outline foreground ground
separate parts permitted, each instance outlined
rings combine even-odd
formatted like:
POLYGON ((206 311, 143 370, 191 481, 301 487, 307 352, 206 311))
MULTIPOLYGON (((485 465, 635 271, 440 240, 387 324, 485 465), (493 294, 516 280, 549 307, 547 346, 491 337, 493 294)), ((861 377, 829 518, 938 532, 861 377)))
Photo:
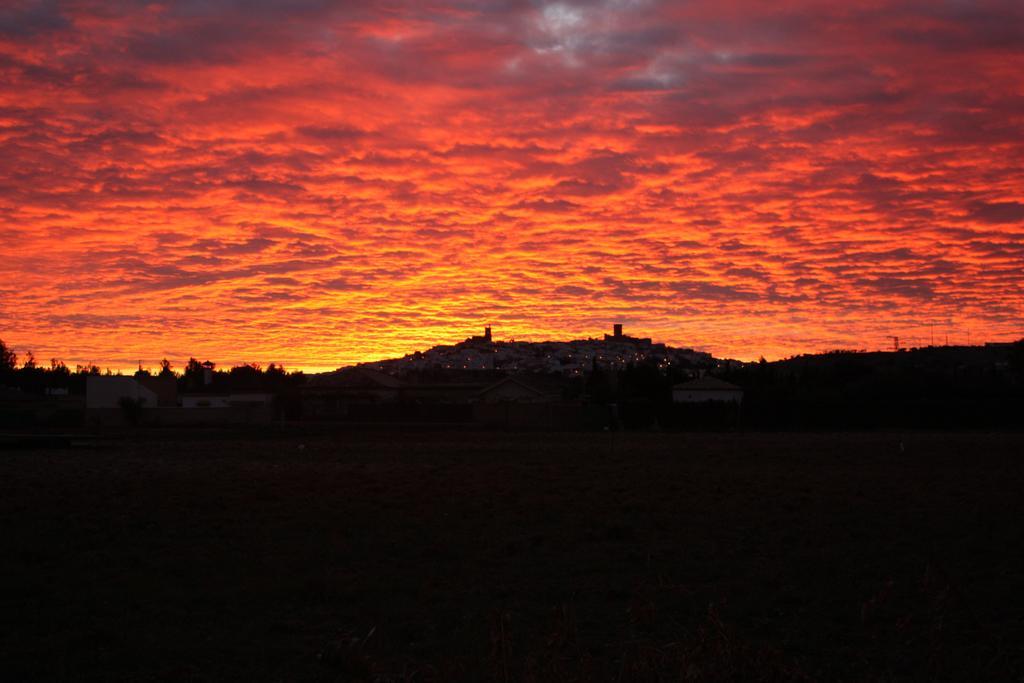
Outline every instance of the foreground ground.
POLYGON ((123 439, 99 449, 0 451, 0 680, 380 681, 1021 680, 1024 637, 1024 436, 997 435, 340 434, 318 436, 144 435, 123 439))

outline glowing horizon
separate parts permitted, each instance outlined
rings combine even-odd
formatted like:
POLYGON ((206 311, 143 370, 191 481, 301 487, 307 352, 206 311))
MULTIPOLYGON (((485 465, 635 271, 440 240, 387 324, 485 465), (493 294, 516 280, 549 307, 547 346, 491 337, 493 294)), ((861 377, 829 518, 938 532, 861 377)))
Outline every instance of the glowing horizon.
POLYGON ((0 13, 0 337, 20 353, 125 371, 169 357, 178 370, 190 356, 227 366, 251 361, 313 371, 391 357, 461 340, 493 324, 495 338, 539 341, 598 337, 620 321, 631 334, 745 361, 835 349, 888 349, 895 334, 905 346, 1015 340, 1024 334, 1024 6, 1005 0, 963 3, 874 2, 840 10, 814 2, 524 2, 401 4, 218 0, 147 3, 15 3, 0 13))

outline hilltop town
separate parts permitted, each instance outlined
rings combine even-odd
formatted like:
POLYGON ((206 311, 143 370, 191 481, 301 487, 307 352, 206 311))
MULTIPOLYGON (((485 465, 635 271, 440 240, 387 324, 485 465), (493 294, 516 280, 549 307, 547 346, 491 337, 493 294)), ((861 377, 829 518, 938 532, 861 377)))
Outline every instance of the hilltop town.
POLYGON ((103 374, 95 366, 70 370, 57 360, 49 368, 39 367, 29 353, 19 368, 15 353, 5 349, 0 371, 0 426, 59 428, 141 425, 175 426, 271 423, 289 421, 471 425, 504 428, 589 429, 739 429, 867 428, 904 426, 989 428, 1017 422, 1024 383, 1024 341, 964 347, 938 346, 888 352, 835 351, 755 364, 716 358, 707 352, 677 348, 626 334, 621 324, 615 324, 610 334, 582 340, 532 342, 495 340, 490 327, 460 343, 440 345, 404 357, 343 367, 335 371, 310 375, 252 363, 226 369, 192 358, 179 373, 166 359, 155 374, 141 367, 133 375, 103 374))
POLYGON ((492 370, 513 373, 553 373, 568 377, 581 377, 597 367, 620 370, 634 364, 647 364, 663 369, 711 369, 726 361, 718 361, 709 353, 686 348, 674 348, 662 343, 654 343, 651 338, 639 338, 624 334, 622 324, 614 324, 612 334, 605 334, 603 339, 589 338, 580 340, 535 342, 494 340, 491 326, 485 327, 482 335, 471 337, 454 345, 437 345, 426 351, 409 354, 401 358, 367 363, 361 365, 392 375, 403 375, 418 371, 437 370, 492 370))

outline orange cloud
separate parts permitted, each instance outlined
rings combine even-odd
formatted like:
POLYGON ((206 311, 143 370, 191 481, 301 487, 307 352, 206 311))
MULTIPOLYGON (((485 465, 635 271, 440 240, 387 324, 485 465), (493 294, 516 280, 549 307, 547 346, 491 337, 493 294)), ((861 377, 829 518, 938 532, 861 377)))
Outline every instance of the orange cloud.
POLYGON ((226 363, 255 359, 312 369, 401 354, 494 326, 498 336, 533 339, 597 335, 614 320, 659 340, 746 359, 834 348, 880 348, 893 333, 912 343, 928 343, 932 329, 957 341, 1020 338, 1024 296, 1024 9, 1009 0, 959 5, 900 1, 837 11, 817 3, 452 3, 335 7, 333 2, 17 3, 0 14, 0 337, 37 355, 118 367, 196 355, 226 363))

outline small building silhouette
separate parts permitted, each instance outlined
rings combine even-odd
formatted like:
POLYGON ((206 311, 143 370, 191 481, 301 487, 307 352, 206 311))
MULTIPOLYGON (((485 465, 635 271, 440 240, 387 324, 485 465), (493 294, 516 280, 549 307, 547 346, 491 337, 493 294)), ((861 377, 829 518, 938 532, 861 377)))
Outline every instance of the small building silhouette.
POLYGON ((350 404, 376 404, 398 401, 404 382, 390 375, 365 366, 353 366, 315 377, 302 391, 304 409, 309 416, 320 417, 346 415, 350 404))
POLYGON ((741 387, 711 376, 705 376, 690 381, 674 385, 672 391, 673 401, 677 403, 699 403, 710 401, 742 403, 743 391, 741 387))
POLYGON ((152 405, 166 407, 178 406, 177 380, 172 374, 154 376, 140 375, 136 374, 135 378, 141 385, 155 394, 156 398, 156 403, 152 405))
POLYGON ((80 397, 73 397, 65 390, 63 394, 47 393, 43 395, 28 393, 21 390, 0 385, 0 427, 8 427, 22 429, 31 424, 44 424, 55 419, 61 419, 63 424, 76 422, 82 410, 83 402, 80 397))
POLYGON ((515 402, 520 403, 546 403, 562 401, 565 396, 566 382, 560 376, 536 375, 513 375, 504 378, 486 387, 477 395, 477 399, 485 403, 515 402))

